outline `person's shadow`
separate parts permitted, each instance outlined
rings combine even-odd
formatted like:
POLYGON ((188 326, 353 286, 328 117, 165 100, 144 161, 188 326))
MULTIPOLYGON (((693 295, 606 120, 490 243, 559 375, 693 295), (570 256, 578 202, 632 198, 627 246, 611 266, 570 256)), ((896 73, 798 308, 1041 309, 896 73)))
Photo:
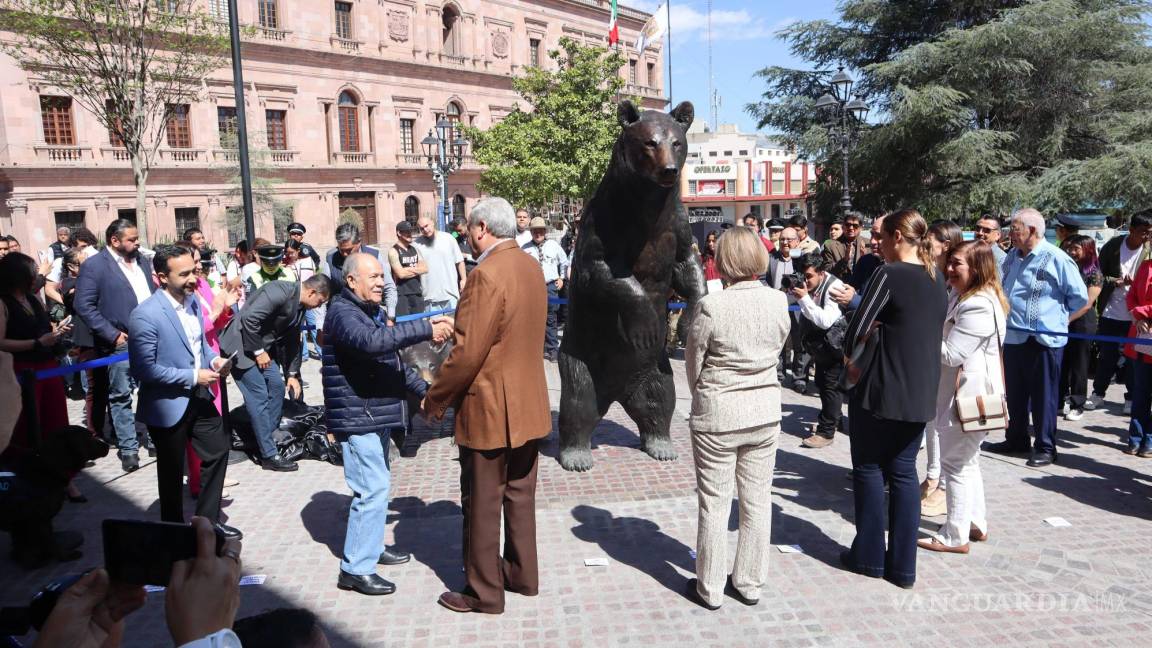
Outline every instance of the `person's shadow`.
POLYGON ((344 538, 347 526, 348 509, 352 499, 350 495, 342 494, 329 491, 321 491, 313 494, 311 499, 301 511, 301 521, 315 543, 326 545, 334 557, 342 560, 344 538))
POLYGON ((462 509, 458 503, 445 500, 428 503, 417 497, 408 496, 392 499, 390 509, 396 513, 389 515, 389 520, 397 520, 393 530, 394 545, 397 550, 411 554, 414 560, 428 566, 450 591, 460 591, 465 583, 463 563, 462 509))
POLYGON ((662 532, 655 522, 635 517, 615 517, 608 511, 588 505, 578 505, 570 511, 579 525, 572 528, 573 535, 583 541, 597 544, 612 560, 629 566, 648 575, 662 585, 679 594, 684 591, 687 578, 677 571, 676 566, 694 575, 695 566, 691 550, 688 546, 662 532))

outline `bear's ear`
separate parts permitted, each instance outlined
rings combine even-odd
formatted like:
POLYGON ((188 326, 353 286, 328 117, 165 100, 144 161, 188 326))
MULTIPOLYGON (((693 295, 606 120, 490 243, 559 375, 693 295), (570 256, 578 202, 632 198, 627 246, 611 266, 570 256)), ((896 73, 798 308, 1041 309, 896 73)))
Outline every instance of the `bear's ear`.
POLYGON ((677 105, 669 114, 675 121, 682 125, 685 130, 689 128, 693 122, 694 118, 694 107, 691 102, 685 101, 677 105))
POLYGON ((621 127, 626 128, 639 120, 640 116, 639 112, 630 100, 623 100, 618 104, 617 116, 621 127))

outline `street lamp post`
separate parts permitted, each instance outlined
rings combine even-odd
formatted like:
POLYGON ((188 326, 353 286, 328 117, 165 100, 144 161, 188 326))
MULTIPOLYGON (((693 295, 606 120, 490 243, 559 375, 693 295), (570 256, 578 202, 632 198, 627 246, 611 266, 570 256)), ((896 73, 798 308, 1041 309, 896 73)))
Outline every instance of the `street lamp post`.
POLYGON ((855 145, 858 132, 865 122, 870 107, 858 95, 850 100, 853 81, 841 67, 831 80, 832 93, 826 93, 819 98, 815 105, 818 111, 824 112, 827 116, 825 123, 828 131, 830 141, 838 148, 842 159, 842 194, 840 205, 844 213, 851 209, 851 199, 849 185, 848 155, 851 149, 855 145))
POLYGON ((444 231, 452 216, 452 206, 448 196, 447 177, 460 169, 468 142, 457 133, 456 140, 450 141, 453 129, 452 123, 442 117, 421 142, 430 169, 439 194, 439 205, 437 219, 437 228, 444 231))

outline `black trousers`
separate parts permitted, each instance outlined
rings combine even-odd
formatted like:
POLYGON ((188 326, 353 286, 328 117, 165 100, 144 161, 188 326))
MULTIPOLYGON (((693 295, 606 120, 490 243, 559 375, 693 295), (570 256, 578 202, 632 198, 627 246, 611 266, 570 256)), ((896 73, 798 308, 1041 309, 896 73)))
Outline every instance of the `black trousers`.
MULTIPOLYGON (((1086 400, 1089 376, 1088 372, 1092 342, 1085 339, 1069 338, 1063 353, 1059 389, 1059 400, 1068 402, 1072 409, 1082 409, 1086 400)), ((1088 334, 1096 334, 1096 317, 1087 314, 1069 325, 1070 332, 1088 334)))
POLYGON ((157 451, 157 475, 162 521, 184 523, 182 482, 186 445, 190 439, 193 449, 201 460, 201 491, 197 501, 196 514, 214 522, 219 520, 221 498, 230 443, 222 423, 222 419, 214 404, 211 393, 207 388, 197 387, 183 418, 173 427, 147 427, 157 451))
POLYGON ((838 383, 844 366, 842 360, 828 361, 817 359, 815 363, 815 382, 818 389, 821 403, 821 409, 819 414, 816 433, 827 438, 832 438, 837 430, 842 428, 841 422, 844 394, 839 388, 838 383))
MULTIPOLYGON (((1103 396, 1114 377, 1118 377, 1125 386, 1124 400, 1131 400, 1132 372, 1133 365, 1123 356, 1121 345, 1109 342, 1097 342, 1099 353, 1093 387, 1093 392, 1099 396, 1103 396)), ((1132 322, 1102 317, 1099 322, 1097 331, 1099 335, 1109 336, 1126 337, 1132 322)))
POLYGON ((396 316, 401 316, 415 314, 424 312, 424 301, 421 293, 407 295, 401 294, 397 296, 396 316))

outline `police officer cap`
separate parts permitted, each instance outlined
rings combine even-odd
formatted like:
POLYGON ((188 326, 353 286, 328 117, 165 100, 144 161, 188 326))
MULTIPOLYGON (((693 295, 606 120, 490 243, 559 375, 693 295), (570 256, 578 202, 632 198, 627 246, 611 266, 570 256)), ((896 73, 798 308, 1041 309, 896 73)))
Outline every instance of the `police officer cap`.
POLYGON ((258 247, 256 251, 259 258, 263 261, 278 261, 282 259, 284 254, 284 250, 283 246, 271 244, 258 247))
POLYGON ((287 231, 290 234, 306 234, 306 229, 304 225, 298 222, 293 222, 288 226, 287 231))
POLYGON ((1070 214, 1058 214, 1055 218, 1058 224, 1064 227, 1074 229, 1079 229, 1082 225, 1078 218, 1070 214))

